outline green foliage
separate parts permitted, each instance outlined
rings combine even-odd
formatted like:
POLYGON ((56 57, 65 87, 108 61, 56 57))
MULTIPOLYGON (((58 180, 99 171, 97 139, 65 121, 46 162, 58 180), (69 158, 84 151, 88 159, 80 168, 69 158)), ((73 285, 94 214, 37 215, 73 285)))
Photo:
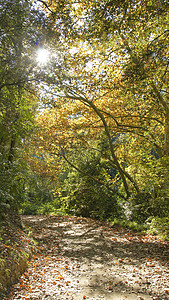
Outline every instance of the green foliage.
MULTIPOLYGON (((160 209, 161 216, 166 208, 162 212, 163 194, 159 191, 167 189, 167 175, 168 169, 159 164, 159 160, 165 153, 168 157, 169 145, 168 109, 167 75, 168 71, 167 52, 168 35, 167 18, 167 1, 148 1, 133 1, 88 1, 84 0, 78 5, 71 6, 74 1, 67 1, 69 9, 68 14, 72 11, 72 18, 74 23, 76 43, 70 34, 64 42, 70 41, 69 46, 74 46, 75 54, 66 57, 71 69, 70 84, 64 76, 66 72, 63 64, 61 95, 67 99, 62 102, 56 97, 55 107, 64 106, 61 115, 65 121, 72 120, 65 125, 63 137, 59 139, 54 130, 51 142, 55 149, 65 147, 67 152, 69 136, 72 142, 71 147, 76 152, 76 142, 72 138, 73 134, 78 140, 78 129, 82 127, 84 135, 80 138, 86 139, 86 145, 89 145, 88 135, 97 140, 100 132, 104 130, 108 141, 108 151, 104 150, 104 156, 108 167, 115 166, 119 176, 123 182, 125 192, 128 197, 135 191, 130 204, 135 219, 139 213, 140 223, 152 214, 156 214, 159 207, 159 202, 162 203, 160 209), (119 144, 113 138, 122 134, 124 138, 119 144), (151 154, 152 148, 156 154, 155 160, 151 154), (164 173, 163 184, 161 179, 162 173, 164 173), (78 27, 79 18, 83 20, 78 27), (72 106, 72 111, 67 109, 72 106), (68 111, 67 117, 64 111, 68 111)), ((77 175, 72 173, 65 182, 66 187, 65 196, 69 203, 80 203, 81 198, 85 211, 87 202, 89 206, 87 210, 92 212, 92 199, 97 207, 97 202, 102 203, 100 194, 105 195, 105 190, 97 185, 94 180, 89 188, 87 180, 81 180, 77 175), (77 182, 72 178, 78 178, 77 182)), ((52 5, 51 7, 61 18, 63 11, 58 12, 58 6, 52 5)), ((110 179, 103 177, 103 182, 108 183, 110 179)), ((86 170, 86 166, 84 162, 80 168, 86 170)), ((98 177, 97 170, 94 177, 98 177)))
POLYGON ((129 167, 132 175, 133 173, 138 182, 141 190, 142 191, 138 194, 133 193, 129 200, 126 203, 126 214, 128 214, 128 219, 136 221, 140 223, 144 223, 148 218, 152 216, 162 218, 168 216, 169 212, 169 200, 168 179, 169 181, 168 172, 168 157, 164 156, 160 158, 156 157, 150 153, 150 149, 146 150, 142 150, 145 145, 140 147, 140 153, 137 153, 137 157, 133 148, 133 160, 135 158, 136 163, 129 167))
POLYGON ((22 157, 21 157, 16 160, 13 161, 13 163, 9 168, 8 164, 5 163, 5 160, 0 161, 0 202, 1 214, 0 216, 3 217, 3 215, 12 211, 17 211, 17 209, 24 198, 24 194, 26 177, 26 165, 22 159, 22 157))
POLYGON ((56 214, 60 214, 60 211, 58 211, 57 206, 53 202, 41 203, 38 204, 37 202, 32 203, 29 201, 24 201, 21 206, 20 213, 26 215, 38 215, 43 214, 47 215, 56 214))
MULTIPOLYGON (((17 1, 10 1, 1 1, 0 22, 0 27, 1 35, 0 40, 1 44, 0 49, 0 95, 1 99, 0 108, 0 207, 1 217, 6 213, 17 210, 19 203, 23 201, 24 195, 25 175, 26 165, 22 149, 24 139, 32 132, 33 126, 33 121, 36 110, 36 106, 34 97, 30 98, 30 93, 24 89, 25 82, 29 80, 27 74, 29 64, 27 60, 29 56, 23 46, 27 38, 30 41, 25 27, 28 20, 28 16, 30 11, 30 6, 26 1, 22 1, 22 5, 17 1)), ((28 52, 28 47, 26 47, 28 52)))
POLYGON ((151 217, 153 218, 149 218, 146 223, 149 227, 148 233, 157 235, 161 238, 165 240, 169 240, 169 217, 160 218, 158 217, 151 217))
POLYGON ((148 228, 149 228, 147 224, 143 223, 141 224, 136 221, 126 220, 128 219, 122 218, 116 218, 112 221, 111 219, 110 221, 113 226, 119 226, 121 227, 130 229, 138 233, 140 232, 141 233, 146 232, 148 228))
POLYGON ((120 207, 118 203, 118 196, 115 188, 110 187, 112 186, 107 187, 105 178, 109 176, 101 162, 101 158, 97 155, 84 150, 77 160, 77 156, 74 162, 79 170, 82 170, 82 172, 77 171, 77 170, 67 166, 67 177, 60 183, 62 184, 60 188, 62 205, 66 207, 67 212, 72 212, 77 215, 81 215, 87 217, 91 217, 100 219, 104 219, 111 218, 119 216, 120 212, 120 207))
POLYGON ((39 207, 40 206, 36 203, 32 203, 28 201, 24 201, 21 206, 20 210, 19 211, 20 214, 27 215, 36 215, 39 207))
POLYGON ((169 209, 168 198, 163 196, 157 195, 153 193, 149 193, 143 192, 141 194, 133 195, 129 200, 124 202, 123 205, 125 215, 127 220, 136 222, 139 224, 143 224, 147 221, 146 220, 153 216, 156 217, 162 218, 168 216, 169 212, 169 209))
POLYGON ((42 205, 38 208, 37 213, 38 214, 46 215, 57 214, 57 210, 54 205, 55 204, 51 203, 47 202, 49 203, 40 204, 42 205))
POLYGON ((21 202, 19 207, 20 209, 20 213, 28 215, 28 214, 32 215, 41 214, 46 214, 50 213, 55 212, 58 207, 58 201, 56 196, 55 198, 53 191, 54 187, 54 183, 51 183, 49 179, 41 176, 35 172, 32 172, 29 168, 26 174, 25 188, 24 191, 24 197, 21 202))
MULTIPOLYGON (((31 214, 49 214, 62 210, 66 212, 103 219, 117 218, 126 213, 126 219, 143 224, 148 217, 165 218, 169 212, 168 195, 169 113, 167 94, 167 48, 168 38, 166 1, 142 1, 141 6, 139 1, 82 1, 78 4, 68 0, 51 4, 48 14, 28 1, 9 0, 0 2, 0 44, 0 165, 0 219, 7 211, 21 209, 22 213, 31 214), (53 152, 58 151, 57 163, 60 164, 62 151, 73 164, 63 165, 59 188, 54 185, 55 170, 50 178, 45 177, 42 169, 39 176, 28 168, 22 149, 25 144, 29 145, 29 137, 35 129, 34 121, 36 114, 38 94, 32 82, 50 84, 47 94, 52 92, 52 100, 47 109, 52 119, 49 108, 53 105, 57 110, 53 117, 57 123, 42 117, 43 131, 49 133, 40 138, 46 139, 48 160, 46 164, 54 164, 53 152), (38 68, 35 59, 37 48, 50 42, 58 59, 54 55, 49 67, 38 68), (126 202, 118 196, 122 180, 126 196, 131 196, 126 202), (56 44, 64 44, 60 55, 56 44), (61 194, 55 198, 53 194, 54 190, 61 194), (156 155, 151 155, 152 148, 156 155), (91 151, 93 144, 96 149, 91 151), (69 49, 73 46, 72 53, 69 49)), ((41 147, 37 150, 41 154, 41 147)))

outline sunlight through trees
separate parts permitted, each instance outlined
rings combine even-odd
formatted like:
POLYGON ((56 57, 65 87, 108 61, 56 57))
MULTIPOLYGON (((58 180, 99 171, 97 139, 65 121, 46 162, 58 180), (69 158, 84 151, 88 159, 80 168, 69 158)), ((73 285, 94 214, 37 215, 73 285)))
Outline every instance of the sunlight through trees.
POLYGON ((167 1, 149 1, 122 1, 84 1, 63 0, 58 2, 37 0, 33 2, 9 0, 1 2, 1 52, 0 61, 1 65, 0 78, 1 104, 0 109, 1 143, 1 159, 3 184, 0 191, 2 197, 1 204, 5 211, 14 206, 18 209, 30 201, 37 201, 29 198, 30 180, 32 175, 42 188, 42 184, 46 179, 47 198, 55 210, 60 208, 77 213, 86 209, 88 214, 102 218, 120 216, 125 219, 130 215, 131 219, 144 222, 151 217, 164 217, 168 216, 169 159, 168 61, 167 56, 168 46, 167 1), (103 202, 107 208, 102 212, 103 202))

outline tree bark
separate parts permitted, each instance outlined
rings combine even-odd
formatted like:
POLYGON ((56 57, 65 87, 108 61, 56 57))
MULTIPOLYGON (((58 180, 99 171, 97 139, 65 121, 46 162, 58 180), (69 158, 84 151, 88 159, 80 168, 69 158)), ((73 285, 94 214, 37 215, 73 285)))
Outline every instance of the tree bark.
POLYGON ((88 100, 84 95, 84 97, 79 94, 76 97, 76 95, 69 87, 67 91, 67 89, 65 90, 66 94, 67 97, 72 98, 72 96, 77 100, 81 101, 83 104, 88 106, 91 107, 100 119, 102 121, 106 135, 108 139, 111 156, 115 166, 118 171, 120 176, 123 183, 124 188, 126 193, 127 198, 129 198, 130 194, 129 187, 126 178, 128 178, 132 183, 137 192, 138 193, 139 193, 139 189, 136 183, 128 173, 122 169, 118 160, 115 153, 112 141, 112 139, 107 123, 103 114, 95 105, 92 101, 88 100))

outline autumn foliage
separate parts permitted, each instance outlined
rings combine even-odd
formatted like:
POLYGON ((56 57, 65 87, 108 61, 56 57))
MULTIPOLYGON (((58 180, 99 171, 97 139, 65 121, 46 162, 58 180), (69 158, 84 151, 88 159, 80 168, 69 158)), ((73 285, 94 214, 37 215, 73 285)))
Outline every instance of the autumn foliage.
MULTIPOLYGON (((19 162, 17 154, 22 152, 20 168, 25 164, 26 174, 19 179, 16 175, 16 187, 19 180, 25 181, 21 193, 16 195, 11 187, 8 198, 9 205, 14 202, 10 196, 21 198, 21 204, 37 200, 44 205, 46 194, 48 201, 57 209, 62 207, 67 212, 91 215, 100 218, 115 217, 129 218, 143 222, 150 217, 166 217, 168 213, 168 183, 169 127, 167 44, 168 40, 167 15, 167 2, 151 1, 88 1, 37 1, 33 7, 25 2, 25 15, 19 5, 12 11, 20 27, 21 38, 19 41, 13 32, 8 32, 8 39, 2 38, 3 57, 2 59, 1 88, 3 103, 1 107, 2 157, 3 172, 15 172, 15 161, 19 162), (47 63, 37 63, 37 50, 47 48, 50 54, 47 63), (25 20, 32 20, 32 27, 25 27, 25 20), (9 106, 4 103, 6 98, 10 99, 9 106), (10 47, 13 36, 15 42, 10 47), (34 192, 32 197, 31 190, 33 186, 34 192), (8 155, 4 155, 6 148, 8 155), (15 72, 13 65, 17 67, 15 72)), ((4 2, 8 29, 12 21, 9 6, 4 2)), ((1 23, 2 32, 6 30, 1 23)))

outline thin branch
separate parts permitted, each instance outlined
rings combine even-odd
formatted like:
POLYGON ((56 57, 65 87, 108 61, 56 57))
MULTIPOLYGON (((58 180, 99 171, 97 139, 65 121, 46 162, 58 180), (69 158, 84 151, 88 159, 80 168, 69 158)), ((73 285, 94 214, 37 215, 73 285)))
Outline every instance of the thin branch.
POLYGON ((151 85, 153 89, 153 90, 158 98, 159 101, 162 105, 166 112, 167 112, 169 108, 168 107, 167 103, 164 99, 154 83, 152 81, 151 85))
POLYGON ((139 115, 120 115, 115 117, 116 119, 121 118, 135 118, 148 120, 152 120, 157 122, 161 124, 162 125, 164 125, 162 121, 156 118, 152 117, 147 117, 139 115))
POLYGON ((163 79, 167 73, 167 70, 169 66, 169 63, 168 63, 164 72, 163 76, 161 78, 162 82, 163 80, 163 79))
POLYGON ((160 38, 162 36, 166 34, 166 32, 168 36, 169 31, 167 28, 163 33, 154 38, 147 46, 147 50, 148 49, 150 45, 160 38))
POLYGON ((37 1, 42 3, 52 14, 54 13, 50 8, 48 4, 47 6, 47 3, 45 1, 41 0, 37 0, 37 1))
MULTIPOLYGON (((94 181, 102 186, 107 188, 108 190, 113 191, 115 190, 111 188, 110 188, 109 184, 106 184, 95 177, 87 173, 80 169, 71 162, 65 155, 63 149, 61 152, 57 154, 58 153, 50 153, 52 154, 60 157, 61 155, 69 165, 80 173, 88 177, 94 181)), ((115 192, 121 197, 125 199, 125 197, 117 191, 115 192)))
POLYGON ((105 114, 111 117, 116 123, 118 127, 126 127, 138 129, 142 129, 143 131, 143 128, 139 126, 129 125, 124 124, 120 124, 112 114, 103 110, 100 109, 98 110, 105 114))

